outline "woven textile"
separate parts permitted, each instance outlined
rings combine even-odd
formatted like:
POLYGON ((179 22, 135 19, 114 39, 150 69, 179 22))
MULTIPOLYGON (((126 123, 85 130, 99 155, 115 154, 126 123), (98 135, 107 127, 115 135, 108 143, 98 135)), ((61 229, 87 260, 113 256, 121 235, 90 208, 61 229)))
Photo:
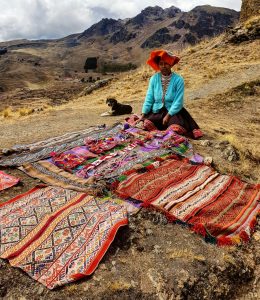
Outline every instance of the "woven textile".
POLYGON ((118 124, 110 128, 101 129, 97 128, 90 128, 84 131, 84 134, 79 135, 74 135, 68 139, 64 139, 64 142, 61 138, 57 143, 50 143, 45 147, 37 148, 30 150, 25 151, 18 154, 16 153, 12 155, 8 156, 2 156, 0 160, 0 166, 20 166, 26 163, 33 162, 46 158, 50 157, 52 152, 58 154, 78 146, 84 145, 85 138, 90 136, 94 139, 98 139, 106 137, 114 134, 118 132, 124 125, 118 124))
POLYGON ((74 189, 78 191, 83 191, 92 194, 97 187, 96 183, 103 179, 108 180, 115 178, 124 172, 146 161, 166 154, 173 153, 186 157, 192 160, 194 153, 191 145, 187 139, 177 134, 170 128, 163 132, 159 131, 149 132, 135 128, 124 130, 118 125, 105 134, 96 135, 92 136, 87 139, 89 145, 96 146, 98 150, 104 151, 116 142, 119 149, 115 148, 103 154, 91 154, 87 146, 83 146, 75 148, 53 157, 52 159, 24 164, 20 169, 24 171, 31 176, 39 178, 48 184, 74 189), (90 159, 89 158, 94 156, 98 156, 90 159))
POLYGON ((91 194, 95 195, 100 192, 100 189, 102 189, 101 185, 94 182, 92 178, 85 179, 77 177, 76 175, 72 174, 61 169, 46 160, 37 162, 26 164, 18 168, 22 171, 33 177, 37 178, 50 185, 60 186, 61 187, 91 194))
POLYGON ((260 186, 248 184, 232 176, 221 175, 209 167, 202 165, 191 165, 187 162, 174 160, 164 161, 159 167, 150 168, 144 173, 139 173, 135 171, 128 174, 126 179, 119 183, 116 191, 118 195, 125 198, 129 197, 143 201, 145 206, 151 206, 162 211, 172 220, 180 221, 191 226, 193 230, 204 235, 206 239, 221 245, 225 245, 238 244, 241 240, 248 241, 256 221, 256 217, 260 210, 260 205, 259 201, 260 193, 260 186))
POLYGON ((1 191, 7 188, 11 187, 15 185, 19 182, 19 179, 13 176, 9 175, 2 171, 0 171, 0 191, 1 191))
POLYGON ((91 274, 95 269, 113 240, 119 227, 127 224, 127 214, 125 208, 110 199, 99 199, 85 194, 59 188, 49 187, 45 188, 36 188, 1 205, 0 206, 0 257, 8 259, 12 266, 18 267, 25 271, 33 278, 51 289, 91 274))

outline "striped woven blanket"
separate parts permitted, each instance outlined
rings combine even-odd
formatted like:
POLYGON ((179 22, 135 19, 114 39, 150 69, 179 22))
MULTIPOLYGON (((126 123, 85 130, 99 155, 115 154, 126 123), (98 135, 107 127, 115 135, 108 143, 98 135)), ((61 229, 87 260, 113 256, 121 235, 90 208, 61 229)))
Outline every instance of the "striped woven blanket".
POLYGON ((175 160, 167 160, 158 167, 150 167, 144 172, 133 171, 126 173, 122 180, 117 187, 116 192, 119 196, 127 198, 128 197, 143 201, 144 206, 151 206, 163 212, 168 216, 170 220, 177 221, 190 225, 193 230, 203 235, 207 241, 215 242, 219 245, 233 245, 249 239, 252 231, 256 222, 256 218, 260 210, 260 205, 259 201, 260 193, 260 186, 246 183, 233 176, 221 175, 211 168, 203 165, 191 165, 187 162, 175 160))
POLYGON ((0 171, 0 191, 1 191, 8 188, 13 186, 17 184, 18 183, 20 179, 13 176, 9 175, 2 171, 0 171))
POLYGON ((0 205, 0 257, 8 259, 12 266, 19 267, 35 279, 51 289, 91 274, 95 269, 113 240, 119 227, 128 224, 125 207, 114 202, 109 199, 100 199, 81 193, 57 187, 49 187, 43 188, 37 187, 28 192, 0 205))

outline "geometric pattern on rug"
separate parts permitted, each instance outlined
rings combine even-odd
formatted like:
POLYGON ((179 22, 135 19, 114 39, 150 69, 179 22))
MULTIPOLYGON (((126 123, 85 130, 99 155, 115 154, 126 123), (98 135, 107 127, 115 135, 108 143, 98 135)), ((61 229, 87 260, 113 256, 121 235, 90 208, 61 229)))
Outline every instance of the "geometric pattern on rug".
POLYGON ((33 278, 51 289, 55 287, 63 285, 93 273, 102 258, 113 240, 119 227, 127 224, 127 213, 124 207, 117 204, 109 199, 105 200, 101 200, 83 193, 74 192, 58 188, 49 187, 44 189, 33 190, 23 196, 19 199, 12 199, 5 205, 0 208, 1 215, 5 215, 4 224, 1 229, 1 257, 8 259, 12 266, 18 267, 25 271, 33 278), (6 213, 10 212, 15 220, 13 213, 17 213, 18 209, 26 218, 26 222, 20 220, 15 222, 7 217, 6 213), (14 203, 27 199, 26 206, 31 205, 32 209, 23 209, 19 203, 16 208, 14 203), (12 231, 8 234, 12 236, 13 244, 7 242, 5 233, 7 229, 12 231), (23 230, 23 234, 19 235, 17 229, 23 229, 26 225, 30 226, 28 230, 23 230), (39 199, 42 199, 40 206, 39 199), (42 194, 38 194, 41 190, 42 194), (8 247, 4 246, 8 243, 8 247))
POLYGON ((209 241, 217 243, 219 245, 228 245, 237 244, 243 241, 248 241, 256 223, 256 218, 260 210, 260 185, 254 185, 246 183, 233 176, 221 175, 208 166, 200 165, 191 165, 184 161, 171 160, 163 163, 157 168, 149 169, 144 173, 133 172, 127 175, 127 178, 119 183, 116 192, 119 196, 127 198, 128 197, 144 202, 144 206, 151 206, 165 213, 172 221, 180 221, 191 226, 194 231, 200 233, 209 241))
POLYGON ((26 237, 43 219, 48 217, 51 213, 54 213, 67 203, 74 199, 76 195, 82 195, 74 191, 64 189, 57 187, 47 187, 45 188, 37 187, 4 203, 0 204, 0 255, 6 252, 6 256, 9 248, 15 249, 15 245, 26 237))
POLYGON ((0 191, 1 191, 7 188, 11 187, 15 185, 19 182, 20 179, 13 176, 9 175, 2 171, 0 171, 0 191))

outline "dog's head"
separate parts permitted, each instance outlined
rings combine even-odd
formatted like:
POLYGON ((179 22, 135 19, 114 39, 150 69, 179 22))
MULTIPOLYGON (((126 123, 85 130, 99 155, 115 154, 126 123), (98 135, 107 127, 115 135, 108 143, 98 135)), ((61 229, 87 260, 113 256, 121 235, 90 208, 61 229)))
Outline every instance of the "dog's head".
POLYGON ((112 107, 116 105, 117 104, 117 100, 113 98, 107 98, 106 103, 109 107, 112 107))

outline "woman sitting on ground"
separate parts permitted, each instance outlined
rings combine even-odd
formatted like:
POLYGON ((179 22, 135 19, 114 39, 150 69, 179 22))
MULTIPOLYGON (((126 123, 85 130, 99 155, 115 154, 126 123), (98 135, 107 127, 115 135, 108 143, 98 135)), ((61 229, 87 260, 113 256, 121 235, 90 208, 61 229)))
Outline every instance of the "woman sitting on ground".
POLYGON ((178 133, 184 135, 194 138, 198 138, 202 136, 202 133, 197 124, 188 112, 183 106, 184 98, 184 81, 181 76, 171 71, 172 67, 179 62, 179 58, 164 50, 156 50, 151 52, 150 57, 147 62, 157 73, 156 73, 151 77, 145 100, 143 105, 141 121, 148 120, 152 122, 150 124, 160 130, 166 130, 170 125, 172 129, 178 133))

